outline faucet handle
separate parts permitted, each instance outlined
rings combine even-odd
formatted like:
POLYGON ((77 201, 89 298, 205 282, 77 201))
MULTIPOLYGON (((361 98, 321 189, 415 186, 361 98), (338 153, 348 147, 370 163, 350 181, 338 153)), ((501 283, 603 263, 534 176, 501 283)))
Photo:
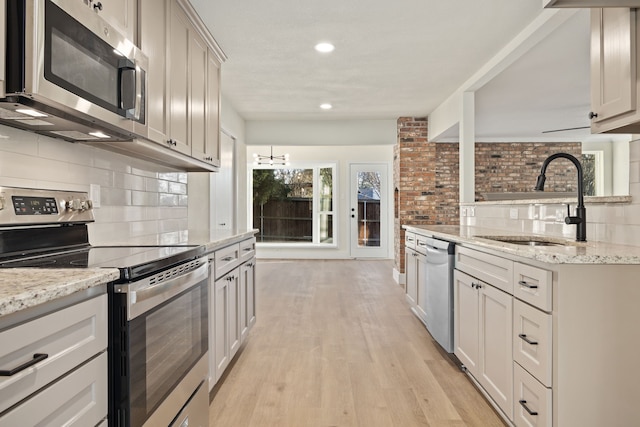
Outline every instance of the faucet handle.
POLYGON ((565 223, 570 225, 574 225, 579 224, 584 221, 578 216, 571 216, 570 210, 570 206, 571 205, 567 204, 567 215, 565 218, 565 223))

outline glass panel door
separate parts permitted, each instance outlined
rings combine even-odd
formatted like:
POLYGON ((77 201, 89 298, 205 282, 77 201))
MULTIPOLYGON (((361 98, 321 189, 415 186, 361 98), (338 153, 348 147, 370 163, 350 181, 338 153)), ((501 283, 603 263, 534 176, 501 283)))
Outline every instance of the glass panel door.
POLYGON ((387 164, 351 164, 351 197, 350 210, 351 236, 351 257, 388 257, 387 230, 387 208, 388 204, 386 187, 387 183, 387 164))

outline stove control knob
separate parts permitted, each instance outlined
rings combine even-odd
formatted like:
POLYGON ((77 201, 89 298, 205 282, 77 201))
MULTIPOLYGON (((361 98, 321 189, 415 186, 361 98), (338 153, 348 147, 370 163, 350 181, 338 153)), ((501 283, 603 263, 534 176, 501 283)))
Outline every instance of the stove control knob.
POLYGON ((79 199, 72 199, 71 202, 71 210, 76 210, 74 211, 82 210, 82 201, 79 199))
POLYGON ((3 210, 5 208, 5 204, 6 200, 4 196, 0 196, 0 210, 3 210))
POLYGON ((88 199, 87 201, 86 199, 86 209, 91 210, 93 208, 93 204, 92 200, 88 199))

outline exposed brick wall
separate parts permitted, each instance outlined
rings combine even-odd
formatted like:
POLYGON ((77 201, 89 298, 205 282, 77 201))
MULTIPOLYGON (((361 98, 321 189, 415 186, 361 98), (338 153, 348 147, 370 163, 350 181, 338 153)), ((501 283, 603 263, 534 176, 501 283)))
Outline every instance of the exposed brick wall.
POLYGON ((427 118, 415 118, 403 117, 398 119, 398 142, 394 148, 394 187, 397 191, 395 203, 397 215, 394 219, 395 235, 394 247, 395 257, 395 266, 398 271, 404 272, 404 231, 401 226, 407 224, 416 225, 459 224, 458 201, 458 173, 457 144, 435 144, 428 141, 427 118))
MULTIPOLYGON (((559 152, 566 152, 580 158, 582 151, 580 142, 566 143, 522 143, 475 143, 475 188, 476 200, 484 200, 482 194, 489 192, 532 192, 543 162, 549 155, 559 152)), ((576 191, 576 174, 575 167, 568 160, 558 159, 548 165, 545 191, 576 191)))

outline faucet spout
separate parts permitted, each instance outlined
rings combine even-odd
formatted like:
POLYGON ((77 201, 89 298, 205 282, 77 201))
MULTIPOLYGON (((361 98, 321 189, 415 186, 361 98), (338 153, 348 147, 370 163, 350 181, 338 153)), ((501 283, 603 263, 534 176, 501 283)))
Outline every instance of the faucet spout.
POLYGON ((577 182, 578 202, 575 216, 571 216, 569 211, 564 223, 573 224, 577 226, 576 231, 576 241, 586 241, 586 209, 584 205, 583 178, 583 170, 581 165, 577 158, 570 154, 566 153, 555 153, 544 160, 535 188, 536 191, 543 191, 546 178, 545 173, 550 162, 558 158, 564 158, 569 160, 576 166, 577 172, 577 182))

